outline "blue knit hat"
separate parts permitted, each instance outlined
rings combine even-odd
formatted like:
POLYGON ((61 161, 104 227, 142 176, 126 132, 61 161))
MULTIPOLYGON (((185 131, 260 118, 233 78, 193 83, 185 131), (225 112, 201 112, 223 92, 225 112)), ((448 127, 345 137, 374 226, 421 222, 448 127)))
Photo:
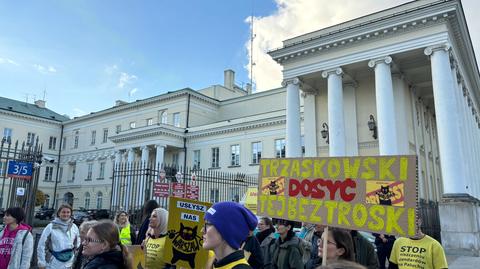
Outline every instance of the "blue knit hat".
POLYGON ((234 202, 220 202, 215 204, 210 208, 207 211, 205 215, 205 220, 213 224, 224 240, 234 249, 239 249, 243 241, 248 237, 249 231, 253 231, 256 228, 258 221, 255 215, 249 210, 242 205, 234 202))

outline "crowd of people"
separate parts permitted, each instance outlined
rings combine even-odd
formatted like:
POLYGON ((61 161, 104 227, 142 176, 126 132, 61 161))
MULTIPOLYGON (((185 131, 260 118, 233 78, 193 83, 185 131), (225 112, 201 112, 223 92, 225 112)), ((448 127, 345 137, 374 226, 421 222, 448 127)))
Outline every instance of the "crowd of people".
MULTIPOLYGON (((281 219, 259 218, 241 204, 233 202, 220 202, 215 204, 205 212, 202 246, 209 254, 209 259, 204 268, 209 269, 258 269, 334 269, 341 268, 362 269, 389 268, 413 268, 414 258, 407 267, 402 261, 401 254, 406 249, 424 249, 424 257, 417 256, 417 260, 422 260, 422 268, 437 269, 448 268, 443 248, 436 240, 418 230, 417 234, 411 238, 396 238, 390 235, 375 234, 375 248, 360 232, 330 227, 326 229, 320 224, 303 223, 300 232, 293 231, 297 225, 294 221, 281 219)), ((43 229, 37 248, 37 268, 74 269, 132 269, 131 257, 126 248, 130 245, 139 245, 144 249, 146 269, 168 269, 177 267, 164 261, 165 245, 167 237, 168 211, 161 207, 153 199, 144 205, 143 221, 138 231, 130 224, 128 212, 118 211, 113 220, 88 221, 81 224, 79 228, 72 222, 72 206, 62 204, 57 211, 55 219, 43 229)), ((25 214, 22 208, 15 207, 5 210, 4 222, 5 227, 0 233, 0 269, 28 269, 34 252, 34 244, 30 226, 23 223, 25 214)))

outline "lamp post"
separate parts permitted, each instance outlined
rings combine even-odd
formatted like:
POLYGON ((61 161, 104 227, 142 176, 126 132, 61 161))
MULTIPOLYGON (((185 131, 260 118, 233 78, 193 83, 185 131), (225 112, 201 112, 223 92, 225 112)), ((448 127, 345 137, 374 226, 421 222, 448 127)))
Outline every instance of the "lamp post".
POLYGON ((373 132, 372 137, 375 139, 379 138, 378 137, 377 131, 377 127, 375 119, 373 115, 371 114, 369 117, 368 126, 369 130, 373 132))

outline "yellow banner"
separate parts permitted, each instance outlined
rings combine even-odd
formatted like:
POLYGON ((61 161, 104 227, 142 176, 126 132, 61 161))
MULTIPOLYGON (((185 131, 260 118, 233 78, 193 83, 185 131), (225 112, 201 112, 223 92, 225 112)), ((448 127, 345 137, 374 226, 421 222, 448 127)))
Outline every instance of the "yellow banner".
POLYGON ((129 246, 126 246, 130 255, 131 255, 132 259, 132 267, 130 268, 141 269, 146 268, 145 261, 145 255, 144 251, 141 247, 140 245, 133 245, 129 246))
POLYGON ((207 261, 207 252, 202 247, 203 241, 202 237, 203 235, 202 231, 204 224, 204 216, 206 211, 212 204, 203 202, 176 197, 170 197, 169 206, 168 235, 165 246, 164 262, 174 264, 178 267, 187 268, 204 268, 207 261))
POLYGON ((372 156, 364 157, 295 158, 275 159, 262 159, 260 163, 258 190, 258 200, 257 209, 258 215, 304 222, 315 223, 342 228, 405 236, 413 236, 416 231, 417 179, 417 171, 416 156, 372 156))

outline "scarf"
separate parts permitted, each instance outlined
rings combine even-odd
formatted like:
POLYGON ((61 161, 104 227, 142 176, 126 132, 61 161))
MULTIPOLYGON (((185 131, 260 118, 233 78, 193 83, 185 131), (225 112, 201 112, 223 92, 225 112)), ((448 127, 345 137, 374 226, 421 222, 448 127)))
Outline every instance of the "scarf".
POLYGON ((256 236, 256 237, 260 244, 262 243, 264 239, 270 235, 271 233, 275 232, 275 229, 274 228, 271 228, 267 229, 263 231, 257 233, 256 236))
POLYGON ((72 220, 70 219, 66 221, 64 221, 57 217, 55 217, 55 219, 51 222, 52 224, 52 229, 59 229, 66 233, 72 226, 73 224, 72 220))

